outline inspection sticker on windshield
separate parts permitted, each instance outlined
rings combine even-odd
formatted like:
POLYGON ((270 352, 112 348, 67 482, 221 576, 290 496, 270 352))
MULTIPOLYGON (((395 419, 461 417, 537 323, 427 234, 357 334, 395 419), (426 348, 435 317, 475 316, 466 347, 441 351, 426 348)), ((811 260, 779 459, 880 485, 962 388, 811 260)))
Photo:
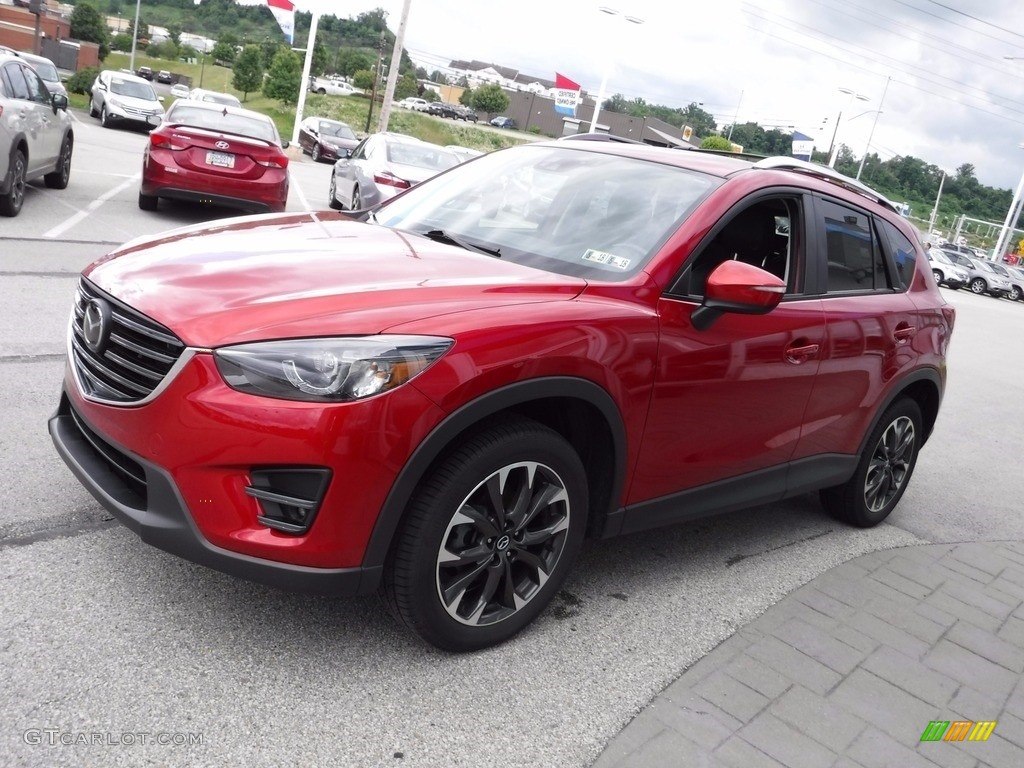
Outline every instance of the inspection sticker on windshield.
POLYGON ((601 264, 605 264, 621 270, 627 270, 632 260, 622 257, 616 256, 610 253, 593 249, 588 249, 582 256, 583 260, 601 264))

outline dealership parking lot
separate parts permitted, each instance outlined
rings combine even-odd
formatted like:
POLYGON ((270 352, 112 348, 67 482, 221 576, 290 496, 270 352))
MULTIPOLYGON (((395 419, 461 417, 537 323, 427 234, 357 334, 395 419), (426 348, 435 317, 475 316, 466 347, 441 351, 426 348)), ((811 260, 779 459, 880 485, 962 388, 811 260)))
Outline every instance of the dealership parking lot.
MULTIPOLYGON (((70 475, 51 447, 44 422, 54 409, 63 365, 64 329, 79 269, 114 245, 143 235, 218 218, 232 212, 171 203, 152 214, 138 210, 136 199, 144 134, 103 129, 79 112, 71 185, 61 193, 33 184, 19 218, 1 221, 0 403, 5 428, 0 434, 0 580, 0 753, 17 765, 251 764, 586 766, 638 709, 698 658, 791 590, 832 566, 861 553, 925 541, 1024 540, 1022 450, 1018 385, 1024 369, 1024 343, 1016 332, 1023 308, 1002 300, 942 289, 959 314, 951 349, 948 393, 932 441, 924 448, 909 490, 891 519, 876 529, 858 531, 830 520, 811 496, 720 518, 589 545, 552 608, 511 643, 473 655, 451 656, 422 644, 395 625, 373 599, 334 600, 281 593, 200 568, 153 549, 116 524, 70 475)), ((325 208, 331 167, 302 158, 291 163, 290 212, 325 208)))

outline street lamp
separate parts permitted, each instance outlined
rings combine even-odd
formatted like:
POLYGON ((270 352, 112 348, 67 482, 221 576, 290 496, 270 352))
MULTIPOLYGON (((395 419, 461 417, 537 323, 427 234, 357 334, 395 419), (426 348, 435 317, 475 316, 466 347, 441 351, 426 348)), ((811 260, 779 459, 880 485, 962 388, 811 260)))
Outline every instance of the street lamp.
MULTIPOLYGON (((835 143, 838 130, 842 117, 842 108, 838 114, 829 151, 829 159, 828 166, 834 168, 838 153, 838 148, 835 143)), ((870 101, 870 97, 857 93, 853 90, 845 87, 840 87, 838 92, 849 95, 850 97, 846 106, 852 104, 854 100, 858 100, 866 102, 870 101)))
MULTIPOLYGON (((607 62, 598 93, 597 99, 590 124, 589 133, 595 133, 596 129, 597 121, 604 98, 608 80, 613 64, 613 57, 607 56, 607 62)), ((632 16, 623 14, 614 9, 603 6, 599 6, 599 11, 610 16, 617 16, 625 20, 626 22, 638 25, 643 24, 645 20, 632 16)))
POLYGON ((134 74, 135 70, 135 57, 139 32, 138 27, 139 23, 141 0, 137 0, 136 6, 135 19, 133 28, 132 43, 130 59, 130 68, 134 74))
POLYGON ((882 112, 882 108, 891 78, 891 76, 887 78, 886 85, 879 103, 879 108, 876 113, 863 155, 855 178, 859 180, 863 170, 867 155, 869 151, 874 132, 877 125, 878 118, 882 112))
MULTIPOLYGON (((1019 216, 1018 209, 1024 187, 1024 175, 1023 173, 1015 193, 995 247, 993 254, 993 259, 997 261, 1001 261, 1001 257, 1010 235, 1011 230, 1015 228, 1016 222, 1016 217, 1019 216)), ((1024 144, 1020 144, 1020 148, 1024 148, 1024 144)))

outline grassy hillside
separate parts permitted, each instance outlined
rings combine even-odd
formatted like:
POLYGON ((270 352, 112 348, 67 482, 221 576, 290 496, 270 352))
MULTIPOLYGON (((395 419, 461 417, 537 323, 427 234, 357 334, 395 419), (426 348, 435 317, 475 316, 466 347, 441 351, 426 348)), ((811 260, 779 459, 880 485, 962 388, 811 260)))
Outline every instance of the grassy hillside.
MULTIPOLYGON (((398 108, 391 110, 388 130, 415 136, 426 141, 442 145, 458 145, 485 151, 490 151, 535 139, 513 132, 498 132, 459 121, 444 120, 423 114, 398 108)), ((347 122, 359 136, 365 133, 370 102, 366 96, 323 96, 308 93, 303 115, 326 117, 347 122)), ((192 86, 236 94, 241 100, 243 94, 231 87, 232 70, 211 64, 202 65, 156 59, 137 53, 135 59, 136 68, 145 64, 155 71, 166 69, 176 74, 191 77, 192 86)), ((268 115, 274 120, 283 138, 291 139, 295 117, 295 107, 256 93, 247 96, 243 106, 268 115)), ((129 68, 130 58, 128 54, 113 52, 104 61, 104 68, 115 69, 129 68)), ((87 97, 73 94, 72 105, 81 108, 86 108, 87 97)), ((380 104, 374 108, 371 124, 371 132, 376 130, 380 104)))

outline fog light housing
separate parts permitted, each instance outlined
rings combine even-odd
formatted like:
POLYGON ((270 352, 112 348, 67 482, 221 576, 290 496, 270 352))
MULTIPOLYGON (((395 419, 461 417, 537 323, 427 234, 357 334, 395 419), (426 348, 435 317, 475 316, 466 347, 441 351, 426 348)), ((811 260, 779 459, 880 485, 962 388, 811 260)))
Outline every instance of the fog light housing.
POLYGON ((255 469, 250 472, 251 484, 245 488, 246 494, 256 499, 260 507, 261 514, 257 515, 257 522, 273 529, 290 534, 302 534, 308 531, 320 507, 331 477, 331 471, 326 468, 271 467, 255 469))

